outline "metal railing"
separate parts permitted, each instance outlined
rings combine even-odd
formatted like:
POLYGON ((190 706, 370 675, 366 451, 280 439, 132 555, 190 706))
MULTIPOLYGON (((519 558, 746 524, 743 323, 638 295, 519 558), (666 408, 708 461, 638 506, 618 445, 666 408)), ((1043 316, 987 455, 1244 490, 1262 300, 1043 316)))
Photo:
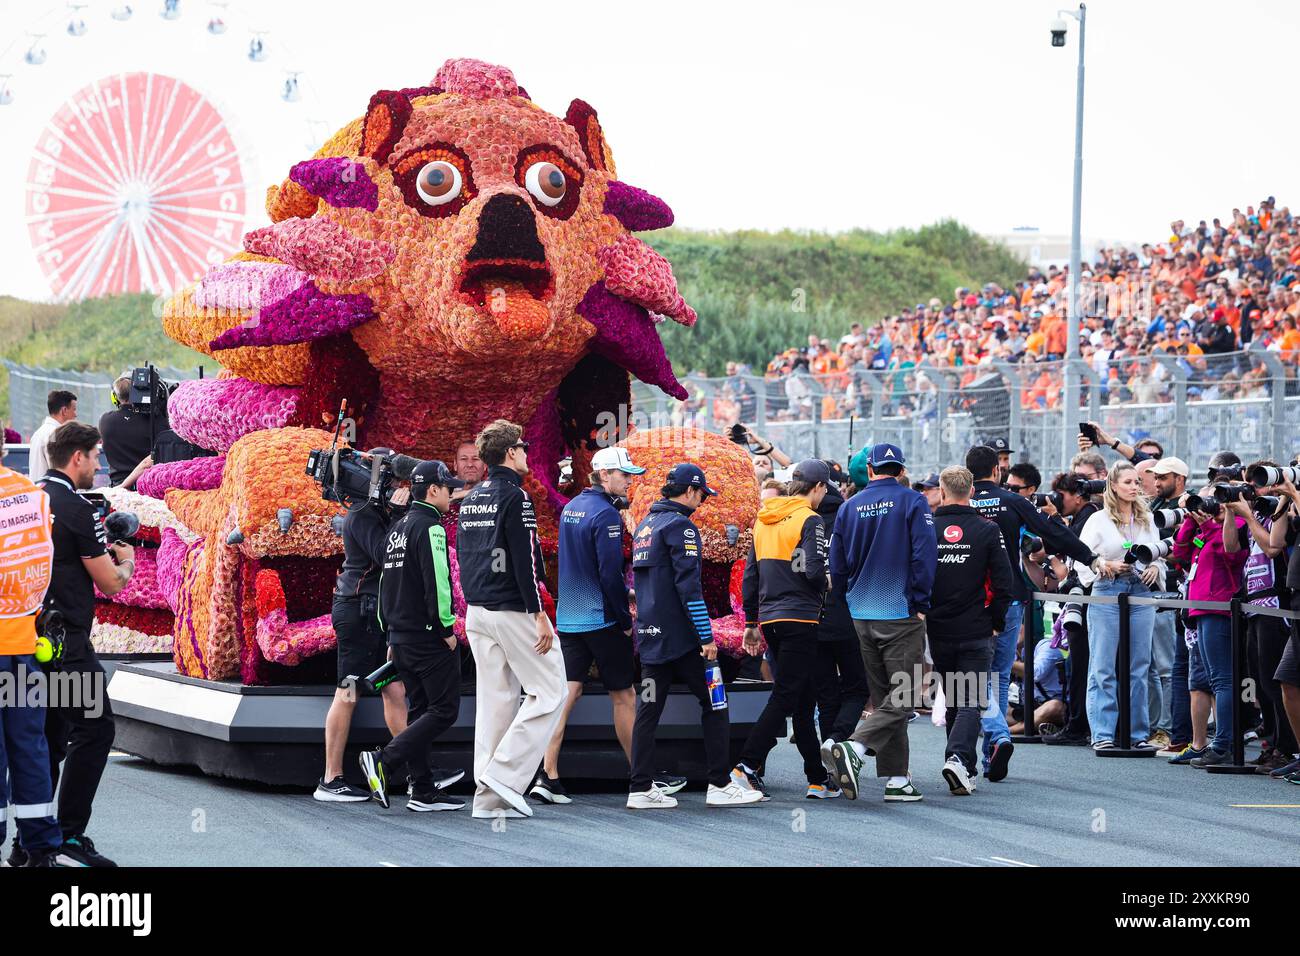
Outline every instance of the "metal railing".
MULTIPOLYGON (((1066 419, 1062 406, 1064 361, 1014 363, 997 361, 975 366, 944 367, 925 364, 878 371, 858 369, 819 375, 797 373, 777 378, 744 375, 716 378, 687 376, 681 380, 691 396, 680 402, 635 382, 632 397, 638 426, 692 425, 720 433, 737 421, 745 422, 792 458, 819 457, 841 460, 870 442, 888 441, 903 448, 914 476, 961 462, 969 446, 991 437, 1005 437, 1016 451, 1014 459, 1034 462, 1047 478, 1070 465, 1061 457, 1066 419)), ((1161 354, 1094 363, 1075 360, 1083 386, 1081 414, 1128 444, 1146 437, 1157 438, 1168 453, 1187 460, 1193 473, 1203 472, 1215 451, 1232 448, 1243 458, 1288 457, 1300 451, 1300 388, 1295 367, 1273 352, 1251 350, 1194 358, 1161 354)))
MULTIPOLYGON (((101 415, 112 408, 110 391, 117 374, 109 372, 87 372, 22 365, 3 358, 2 363, 9 375, 9 420, 24 438, 29 438, 47 415, 47 397, 50 390, 63 389, 75 393, 78 398, 78 420, 96 425, 101 415)), ((198 377, 198 369, 158 368, 159 375, 166 381, 174 382, 198 377)))

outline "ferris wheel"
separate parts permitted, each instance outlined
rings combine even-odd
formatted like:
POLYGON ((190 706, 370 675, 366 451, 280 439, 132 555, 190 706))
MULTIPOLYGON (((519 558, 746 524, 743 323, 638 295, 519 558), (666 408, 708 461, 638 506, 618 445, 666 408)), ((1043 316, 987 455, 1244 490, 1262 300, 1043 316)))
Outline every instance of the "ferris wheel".
MULTIPOLYGON (((179 51, 164 68, 92 73, 86 81, 46 112, 27 162, 23 216, 32 254, 55 299, 69 300, 123 292, 171 293, 238 249, 265 186, 257 176, 250 138, 240 126, 240 118, 266 111, 256 100, 290 107, 306 142, 313 150, 328 127, 301 104, 313 95, 301 69, 265 25, 230 10, 228 2, 186 5, 177 0, 165 0, 149 14, 120 3, 96 19, 83 2, 50 9, 0 56, 0 124, 39 92, 54 67, 83 77, 98 62, 147 67, 179 51), (77 55, 97 33, 114 41, 107 54, 89 58, 77 55), (111 54, 127 47, 132 23, 142 24, 151 37, 120 57, 111 54), (243 46, 228 42, 238 23, 248 39, 243 46)), ((284 122, 276 112, 265 138, 283 138, 284 122)))

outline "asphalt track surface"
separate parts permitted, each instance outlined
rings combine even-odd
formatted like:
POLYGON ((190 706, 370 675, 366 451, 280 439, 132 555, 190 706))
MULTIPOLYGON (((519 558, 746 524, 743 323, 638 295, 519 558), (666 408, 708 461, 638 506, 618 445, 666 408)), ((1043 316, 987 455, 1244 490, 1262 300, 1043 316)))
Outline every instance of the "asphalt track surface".
POLYGON ((1087 749, 1020 745, 1013 757, 1009 779, 995 785, 982 779, 971 797, 952 797, 940 777, 944 732, 922 717, 911 725, 913 776, 926 797, 922 803, 885 804, 882 781, 864 776, 859 800, 806 801, 801 763, 793 745, 780 743, 769 761, 770 802, 746 808, 705 809, 702 792, 685 790, 675 811, 628 811, 622 793, 584 793, 566 807, 539 807, 531 820, 472 820, 469 811, 412 814, 396 796, 387 812, 377 804, 319 804, 307 794, 204 777, 196 772, 161 768, 127 755, 113 755, 101 786, 89 832, 100 850, 124 865, 203 866, 273 866, 696 865, 1041 867, 1061 865, 1194 866, 1294 865, 1300 861, 1300 786, 1259 776, 1214 775, 1154 759, 1101 759, 1087 749))

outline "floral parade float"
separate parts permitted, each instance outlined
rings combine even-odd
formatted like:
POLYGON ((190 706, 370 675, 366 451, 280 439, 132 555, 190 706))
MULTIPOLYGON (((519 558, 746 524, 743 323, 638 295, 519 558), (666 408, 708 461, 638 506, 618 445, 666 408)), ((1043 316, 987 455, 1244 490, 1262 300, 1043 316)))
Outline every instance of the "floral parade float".
MULTIPOLYGON (((140 586, 99 605, 97 632, 103 648, 170 650, 181 675, 261 684, 300 681, 304 664, 334 649, 329 600, 343 547, 330 522, 340 513, 304 470, 310 450, 328 447, 337 428, 353 447, 386 446, 410 455, 451 461, 458 445, 497 417, 521 422, 531 447, 525 485, 536 501, 543 549, 554 556, 561 460, 569 456, 580 487, 599 442, 601 416, 630 405, 630 375, 679 399, 687 396, 667 361, 656 325, 668 319, 690 326, 697 316, 680 294, 668 262, 632 234, 671 225, 673 213, 659 198, 619 180, 596 110, 575 99, 561 118, 535 105, 507 68, 456 58, 443 64, 430 85, 374 93, 366 110, 266 192, 270 225, 245 234, 243 250, 170 298, 162 312, 167 335, 214 358, 223 367, 218 377, 182 383, 168 402, 172 429, 213 456, 153 466, 140 477, 137 493, 114 490, 111 505, 141 513, 145 545, 140 586)), ((669 466, 688 457, 702 465, 723 494, 700 511, 707 600, 723 647, 739 655, 736 581, 757 507, 757 487, 743 451, 721 437, 691 430, 652 429, 620 436, 649 472, 634 488, 629 521, 642 517, 669 466)), ((463 636, 463 599, 456 588, 458 631, 463 636)))

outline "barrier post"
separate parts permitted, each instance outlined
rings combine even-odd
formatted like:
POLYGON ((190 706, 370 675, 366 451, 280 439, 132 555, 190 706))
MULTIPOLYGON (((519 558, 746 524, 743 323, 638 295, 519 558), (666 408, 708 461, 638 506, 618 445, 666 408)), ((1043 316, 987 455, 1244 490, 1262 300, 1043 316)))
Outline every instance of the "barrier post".
POLYGON ((1119 633, 1116 670, 1118 702, 1118 716, 1112 748, 1094 751, 1098 757, 1154 757, 1156 749, 1133 749, 1131 738, 1131 629, 1129 595, 1126 591, 1121 591, 1117 596, 1119 615, 1119 633))
MULTIPOLYGON (((1233 691, 1233 704, 1231 718, 1232 738, 1230 763, 1205 767, 1208 772, 1226 774, 1254 774, 1255 766, 1245 764, 1242 680, 1245 669, 1243 657, 1244 653, 1244 614, 1240 598, 1233 598, 1230 603, 1231 679, 1233 691)), ((1218 719, 1222 720, 1224 715, 1219 714, 1218 719)))

